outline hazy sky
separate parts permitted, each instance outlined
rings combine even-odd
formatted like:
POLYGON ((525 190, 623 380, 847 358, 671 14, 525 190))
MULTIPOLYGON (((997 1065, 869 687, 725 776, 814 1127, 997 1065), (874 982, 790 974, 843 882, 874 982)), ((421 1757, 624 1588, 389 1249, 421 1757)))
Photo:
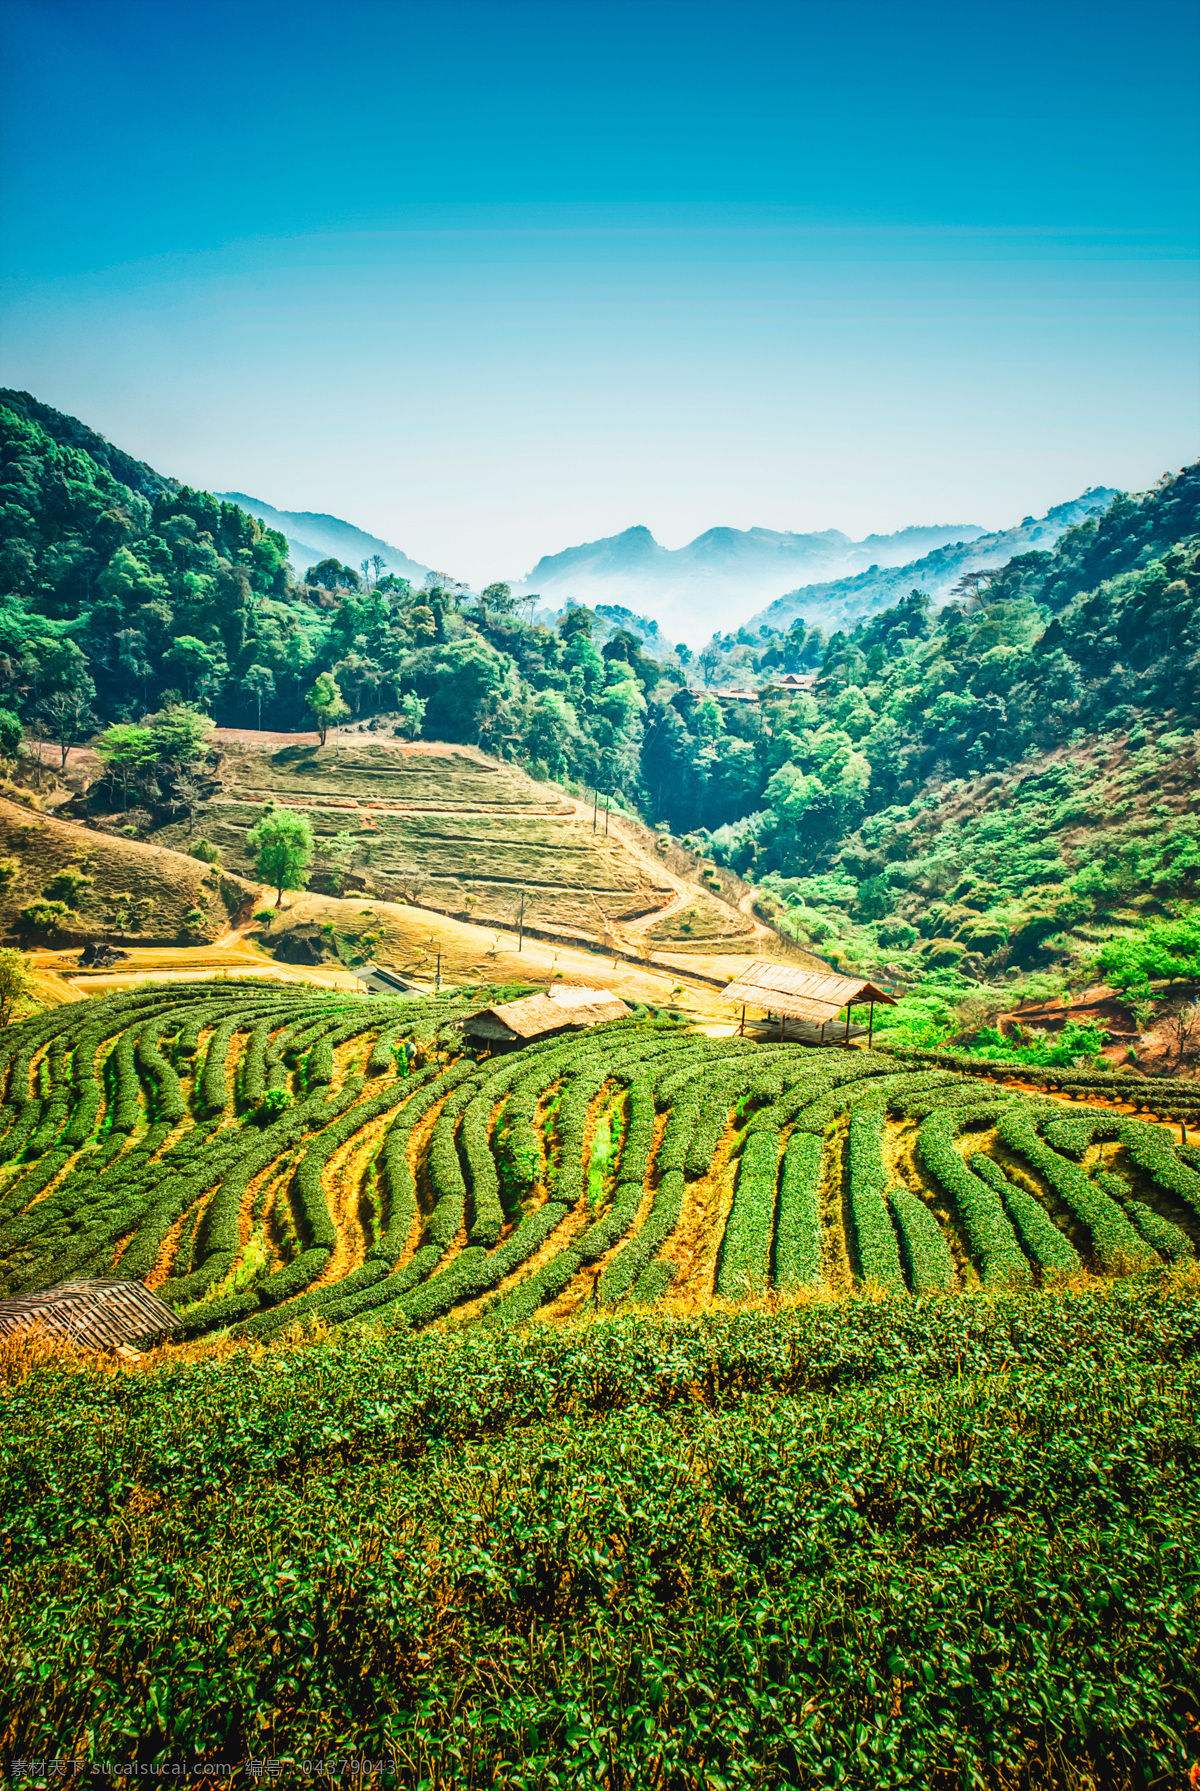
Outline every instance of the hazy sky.
POLYGON ((521 574, 542 553, 643 523, 671 547, 716 524, 864 533, 922 522, 1010 523, 1098 483, 1141 489, 1200 450, 1200 9, 1190 0, 901 4, 899 0, 429 0, 238 0, 0 0, 0 253, 4 285, 0 377, 83 419, 161 470, 206 488, 244 490, 281 508, 331 511, 470 581, 521 574))

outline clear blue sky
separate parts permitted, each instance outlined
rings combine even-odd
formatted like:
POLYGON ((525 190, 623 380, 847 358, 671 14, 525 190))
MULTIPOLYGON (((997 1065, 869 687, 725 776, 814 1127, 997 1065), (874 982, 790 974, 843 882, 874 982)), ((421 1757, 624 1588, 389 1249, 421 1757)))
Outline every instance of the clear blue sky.
POLYGON ((76 414, 155 465, 191 482, 345 516, 470 580, 519 574, 541 553, 643 522, 672 547, 715 523, 864 532, 918 522, 1008 523, 1099 482, 1137 488, 1197 455, 1200 411, 1200 11, 1191 0, 784 4, 771 0, 188 1, 2 0, 0 227, 4 309, 0 377, 76 414))

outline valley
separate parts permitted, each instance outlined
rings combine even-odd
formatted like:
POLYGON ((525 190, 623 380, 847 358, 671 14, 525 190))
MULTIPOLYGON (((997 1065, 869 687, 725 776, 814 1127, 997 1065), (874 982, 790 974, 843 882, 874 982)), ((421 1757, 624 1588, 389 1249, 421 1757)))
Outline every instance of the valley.
POLYGON ((845 7, 738 0, 371 0, 164 7, 145 0, 20 0, 3 8, 0 366, 0 1767, 16 1791, 153 1784, 277 1791, 1200 1791, 1200 284, 1200 11, 1195 6, 845 7))
MULTIPOLYGON (((695 1726, 716 1695, 758 1783, 822 1782, 818 1754, 858 1747, 864 1714, 931 1760, 1008 1748, 1005 1785, 1051 1785, 1025 1767, 1043 1746, 1096 1767, 1154 1752, 1162 1784, 1186 1751, 1160 1636, 1190 1624, 1170 1559, 1193 1516, 1183 1417, 1200 1304, 1200 982, 1197 470, 1090 510, 996 568, 933 551, 952 590, 871 588, 844 627, 747 625, 678 651, 618 603, 535 620, 504 584, 478 591, 327 558, 296 581, 284 537, 233 504, 182 488, 24 394, 6 395, 0 451, 21 528, 0 610, 0 1475, 21 1536, 0 1611, 15 1669, 4 1741, 27 1750, 102 1745, 296 1759, 348 1744, 389 1763, 390 1782, 545 1786, 544 1764, 593 1739, 609 1787, 641 1784, 634 1758, 713 1754, 695 1726), (1114 1624, 1138 1678, 1116 1719, 1082 1724, 1023 1641, 1003 1644, 1034 1718, 988 1693, 998 1619, 1042 1638, 1046 1585, 1072 1610, 1072 1658, 1107 1659, 1114 1624), (85 1674, 65 1641, 92 1596, 128 1616, 97 1640, 85 1674), (65 1316, 134 1300, 119 1343, 94 1349, 65 1316), (858 1691, 880 1660, 861 1613, 893 1635, 879 1694, 858 1691), (723 993, 747 971, 777 977, 757 1007, 723 993), (786 996, 787 972, 827 979, 824 1002, 786 996), (611 1710, 639 1711, 636 1743, 614 1737, 611 1710), (973 1662, 964 1694, 947 1637, 973 1662), (1103 1579, 1104 1620, 1078 1590, 1103 1579), (744 1661, 771 1695, 746 1701, 744 1661)), ((715 1783, 664 1765, 654 1783, 715 1783)))

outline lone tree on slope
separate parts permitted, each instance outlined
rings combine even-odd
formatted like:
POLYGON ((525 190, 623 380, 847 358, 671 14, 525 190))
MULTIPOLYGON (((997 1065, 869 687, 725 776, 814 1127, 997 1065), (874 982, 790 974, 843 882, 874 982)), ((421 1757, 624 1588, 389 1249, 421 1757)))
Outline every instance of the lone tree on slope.
POLYGON ((261 732, 262 722, 262 706, 265 698, 268 702, 274 698, 276 689, 274 676, 271 670, 255 662, 249 668, 242 682, 243 688, 257 704, 257 729, 261 732))
POLYGON ((339 684, 329 672, 322 672, 317 678, 305 700, 316 721, 321 746, 325 744, 329 727, 338 723, 347 717, 350 711, 343 699, 339 684))
POLYGON ((284 889, 304 888, 305 875, 313 853, 314 843, 311 824, 307 815, 284 808, 275 808, 267 811, 246 837, 259 877, 277 889, 277 907, 281 907, 284 889))

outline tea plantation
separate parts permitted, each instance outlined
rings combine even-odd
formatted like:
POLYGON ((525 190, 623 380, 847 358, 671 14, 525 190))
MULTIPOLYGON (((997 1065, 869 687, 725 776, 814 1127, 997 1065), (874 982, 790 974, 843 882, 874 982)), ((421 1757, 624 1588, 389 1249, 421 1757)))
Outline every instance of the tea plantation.
MULTIPOLYGON (((1039 1099, 969 1075, 871 1053, 698 1037, 670 1013, 649 1013, 482 1061, 463 1049, 459 1023, 480 997, 365 999, 264 982, 156 986, 58 1010, 8 1030, 0 1047, 0 1283, 9 1295, 106 1272, 147 1280, 177 1311, 183 1337, 229 1328, 263 1339, 300 1320, 379 1319, 416 1326, 465 1310, 493 1330, 512 1329, 569 1290, 599 1308, 657 1304, 679 1280, 673 1239, 717 1163, 727 1191, 708 1284, 687 1291, 728 1301, 866 1285, 898 1294, 1029 1286, 1082 1266, 1111 1272, 1192 1258, 1200 1219, 1200 1171, 1162 1126, 1106 1108, 1039 1099)), ((1078 1092, 1104 1093, 1102 1075, 1078 1092)))
POLYGON ((131 1369, 10 1343, 0 1364, 1 1742, 8 1758, 171 1759, 276 1760, 283 1784, 317 1783, 313 1760, 353 1756, 380 1764, 344 1782, 413 1786, 634 1788, 1178 1786, 1200 1758, 1198 1393, 1200 1184, 1196 1155, 1150 1119, 1034 1095, 894 1056, 703 1038, 663 1011, 476 1062, 455 1025, 480 998, 370 1000, 269 983, 195 982, 70 1005, 8 1030, 1 1041, 0 1260, 8 1293, 102 1272, 145 1278, 178 1312, 178 1338, 131 1369), (703 1205, 717 1231, 707 1257, 681 1250, 703 1205))

